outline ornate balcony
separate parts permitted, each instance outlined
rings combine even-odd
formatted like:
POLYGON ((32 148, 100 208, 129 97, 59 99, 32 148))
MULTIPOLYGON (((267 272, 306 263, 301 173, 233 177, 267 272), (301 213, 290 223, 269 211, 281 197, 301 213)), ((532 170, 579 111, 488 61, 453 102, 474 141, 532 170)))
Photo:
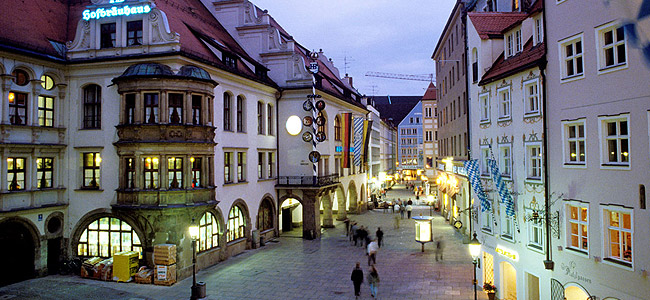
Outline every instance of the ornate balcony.
POLYGON ((119 139, 117 143, 161 142, 178 143, 214 143, 215 131, 216 128, 211 126, 183 125, 151 124, 134 124, 132 125, 120 125, 116 126, 119 139))
POLYGON ((324 176, 278 176, 278 186, 300 186, 321 187, 339 183, 339 176, 338 172, 333 174, 324 176))

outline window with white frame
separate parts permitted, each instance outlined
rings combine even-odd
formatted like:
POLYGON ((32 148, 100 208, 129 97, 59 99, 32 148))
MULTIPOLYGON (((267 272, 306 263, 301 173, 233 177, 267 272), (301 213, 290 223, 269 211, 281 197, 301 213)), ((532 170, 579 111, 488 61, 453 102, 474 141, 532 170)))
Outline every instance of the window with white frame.
POLYGON ((535 79, 524 83, 525 103, 525 114, 530 115, 537 115, 540 113, 540 109, 539 80, 535 79))
POLYGON ((534 19, 535 29, 534 35, 535 39, 535 44, 538 44, 543 42, 543 20, 541 16, 539 16, 534 19))
MULTIPOLYGON (((543 224, 541 220, 531 220, 528 224, 528 246, 539 250, 543 250, 543 224)), ((528 212, 532 214, 532 211, 528 212)))
POLYGON ((514 240, 514 217, 510 217, 506 215, 506 205, 502 205, 501 208, 502 223, 501 224, 501 237, 507 240, 514 240))
POLYGON ((542 159, 541 144, 530 144, 526 146, 526 159, 527 179, 536 180, 541 180, 542 172, 542 159))
POLYGON ((575 37, 572 37, 563 41, 560 41, 559 48, 561 55, 562 75, 562 79, 567 79, 583 75, 583 55, 582 34, 575 37))
POLYGON ((511 177, 512 171, 512 159, 511 146, 512 145, 509 144, 505 145, 500 145, 499 148, 499 166, 502 176, 507 177, 511 177))
POLYGON ((483 212, 481 212, 482 226, 481 228, 483 231, 492 232, 492 215, 491 211, 487 210, 483 212))
POLYGON ((480 113, 481 119, 479 120, 483 123, 484 122, 489 122, 490 120, 490 106, 489 93, 485 93, 480 95, 479 94, 480 113))
POLYGON ((585 126, 585 120, 579 120, 581 121, 570 122, 564 123, 565 144, 565 164, 575 164, 584 165, 586 161, 586 149, 585 126))
POLYGON ((589 249, 588 232, 589 221, 588 214, 588 205, 567 204, 567 221, 568 225, 567 238, 567 247, 576 250, 587 253, 589 249))
POLYGON ((521 29, 518 29, 506 35, 506 58, 513 56, 523 50, 523 46, 521 33, 521 29))
POLYGON ((207 211, 201 218, 199 222, 199 233, 198 246, 196 250, 198 252, 202 252, 214 248, 219 247, 219 239, 221 231, 219 224, 213 214, 207 211))
POLYGON ((633 260, 633 225, 632 209, 614 206, 606 206, 603 210, 603 221, 604 244, 605 259, 611 261, 622 263, 630 267, 633 260))
POLYGON ((510 87, 506 87, 498 90, 499 106, 499 119, 509 119, 511 116, 511 110, 510 91, 510 87))
POLYGON ((620 115, 622 116, 610 117, 605 117, 601 118, 601 130, 602 134, 601 138, 602 142, 602 160, 604 164, 609 165, 629 166, 629 161, 630 157, 629 150, 629 115, 620 115))
POLYGON ((481 174, 485 175, 489 174, 488 160, 490 157, 490 149, 488 145, 483 145, 479 148, 481 148, 481 174))
POLYGON ((596 40, 597 44, 599 67, 600 70, 627 65, 626 64, 627 60, 625 32, 623 27, 615 23, 610 23, 597 28, 596 29, 597 38, 596 40))
POLYGON ((242 210, 239 206, 236 205, 232 207, 229 213, 228 222, 227 240, 228 242, 236 240, 245 237, 245 225, 246 227, 244 216, 242 210))
POLYGON ((233 167, 232 169, 233 161, 233 152, 224 152, 224 182, 227 183, 232 183, 233 181, 233 167))
POLYGON ((509 57, 514 55, 514 42, 513 38, 514 38, 512 34, 508 34, 506 38, 506 57, 509 57))
POLYGON ((237 178, 238 182, 245 182, 246 180, 246 152, 237 152, 237 178))

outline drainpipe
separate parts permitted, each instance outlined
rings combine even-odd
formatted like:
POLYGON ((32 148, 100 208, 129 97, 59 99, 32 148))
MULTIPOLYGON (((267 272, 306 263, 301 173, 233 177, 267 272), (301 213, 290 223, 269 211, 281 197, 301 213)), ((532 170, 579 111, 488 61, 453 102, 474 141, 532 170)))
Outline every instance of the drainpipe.
MULTIPOLYGON (((279 165, 280 167, 279 160, 279 139, 280 131, 279 108, 279 102, 282 97, 283 89, 278 87, 278 91, 276 94, 276 103, 275 107, 276 123, 276 164, 277 176, 276 174, 277 179, 276 184, 280 183, 279 182, 280 170, 279 165)), ((280 193, 278 189, 276 189, 277 212, 276 216, 277 216, 276 224, 278 225, 276 233, 279 237, 280 229, 280 224, 279 215, 281 210, 280 193)))
MULTIPOLYGON (((464 51, 465 55, 462 63, 464 64, 465 84, 466 98, 462 100, 465 102, 466 108, 467 137, 466 144, 468 156, 467 154, 466 158, 467 160, 471 159, 471 149, 470 144, 471 139, 470 128, 471 123, 470 120, 470 104, 469 100, 471 97, 469 93, 469 82, 468 75, 469 73, 467 69, 469 63, 467 63, 469 54, 468 49, 467 22, 467 9, 463 3, 462 14, 462 26, 464 41, 464 51)), ((471 186, 468 190, 468 195, 470 200, 470 204, 469 208, 470 214, 469 225, 470 223, 469 233, 468 237, 471 238, 473 231, 473 221, 472 216, 473 214, 471 201, 472 197, 472 191, 471 186)))
MULTIPOLYGON (((544 184, 545 216, 546 246, 546 258, 544 262, 545 269, 550 270, 554 270, 554 262, 552 259, 551 227, 550 186, 548 155, 548 126, 547 101, 546 90, 547 92, 546 69, 547 61, 546 58, 539 65, 542 84, 542 103, 543 111, 542 115, 543 125, 543 152, 544 184)), ((542 2, 543 9, 542 14, 544 37, 543 35, 545 55, 548 55, 548 51, 546 21, 546 15, 544 9, 544 2, 542 2)))

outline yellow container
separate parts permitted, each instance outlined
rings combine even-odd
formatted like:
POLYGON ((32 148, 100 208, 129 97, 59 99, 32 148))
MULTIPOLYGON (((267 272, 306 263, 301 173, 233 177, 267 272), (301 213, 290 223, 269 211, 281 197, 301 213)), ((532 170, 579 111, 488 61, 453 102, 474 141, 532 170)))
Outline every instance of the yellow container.
POLYGON ((139 266, 139 262, 138 258, 139 256, 138 252, 132 251, 125 251, 114 254, 113 259, 113 280, 120 282, 128 282, 132 280, 132 276, 134 276, 137 271, 139 266))

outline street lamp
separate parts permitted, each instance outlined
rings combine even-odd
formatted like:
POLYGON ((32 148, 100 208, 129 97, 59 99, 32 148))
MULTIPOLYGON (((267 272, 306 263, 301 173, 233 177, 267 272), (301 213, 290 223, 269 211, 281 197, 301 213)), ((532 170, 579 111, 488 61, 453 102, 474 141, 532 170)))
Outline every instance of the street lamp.
POLYGON ((432 235, 432 223, 433 217, 429 216, 423 216, 419 215, 421 216, 416 216, 411 219, 415 219, 415 240, 421 244, 421 252, 424 252, 424 245, 425 243, 433 241, 432 235))
POLYGON ((192 253, 193 257, 192 261, 193 265, 193 283, 191 289, 191 300, 199 299, 199 287, 196 282, 196 243, 198 239, 199 235, 199 226, 195 223, 195 219, 193 217, 192 222, 189 228, 189 234, 192 240, 192 253))
POLYGON ((470 255, 471 255, 473 259, 474 271, 473 277, 474 291, 474 300, 477 300, 477 285, 476 272, 479 255, 481 251, 481 245, 479 241, 477 240, 477 236, 475 232, 473 235, 473 239, 470 241, 469 246, 470 255))

